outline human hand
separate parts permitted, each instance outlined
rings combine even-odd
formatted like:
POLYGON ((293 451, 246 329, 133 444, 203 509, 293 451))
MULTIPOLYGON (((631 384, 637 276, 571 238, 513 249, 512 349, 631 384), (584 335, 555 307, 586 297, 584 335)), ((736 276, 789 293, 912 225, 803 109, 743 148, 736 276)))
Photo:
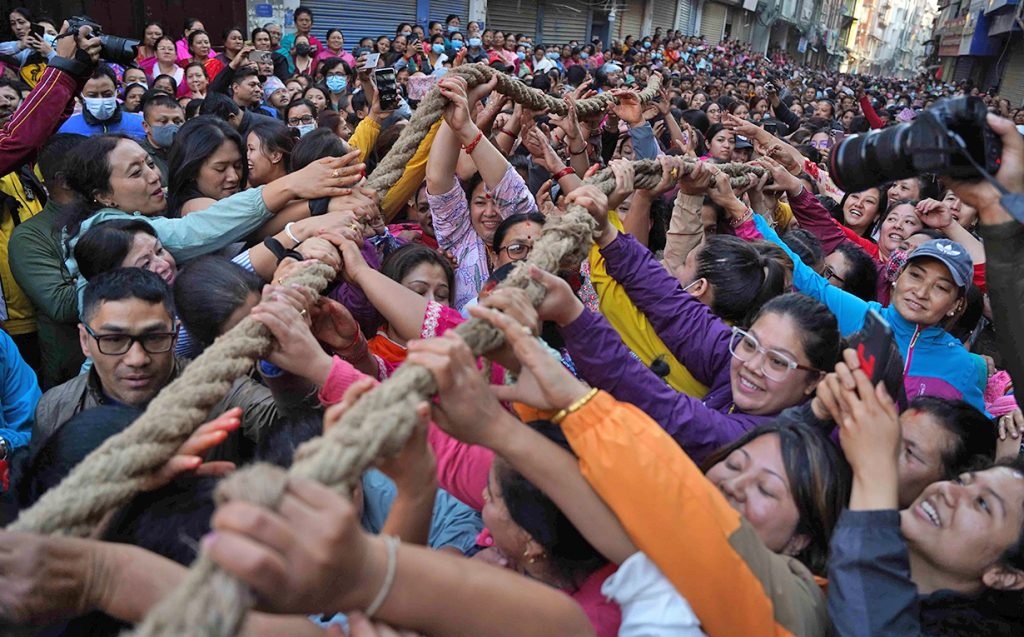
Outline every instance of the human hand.
POLYGON ((97 583, 98 565, 94 549, 97 542, 75 538, 0 531, 0 617, 5 622, 16 625, 51 624, 61 619, 78 616, 96 608, 96 592, 89 582, 97 583))
POLYGON ((205 462, 205 456, 215 447, 223 443, 231 432, 239 428, 241 424, 242 409, 236 407, 225 412, 197 428, 182 444, 171 458, 153 474, 146 479, 141 488, 142 491, 154 491, 163 487, 185 474, 199 476, 222 477, 235 470, 235 463, 228 461, 217 461, 205 462))
POLYGON ((574 146, 578 148, 580 143, 584 141, 584 137, 580 125, 575 99, 571 93, 564 98, 567 106, 567 114, 563 117, 555 117, 551 118, 552 122, 565 133, 566 143, 571 153, 574 146))
POLYGON ((848 349, 843 352, 843 362, 837 363, 834 374, 830 374, 823 382, 829 382, 831 395, 834 400, 831 406, 833 419, 839 426, 840 440, 843 451, 854 472, 855 478, 885 482, 885 478, 895 478, 902 441, 898 408, 881 382, 874 388, 869 378, 859 367, 859 361, 855 350, 848 349))
POLYGON ((1024 413, 1018 408, 1013 411, 998 418, 998 436, 1000 441, 1010 439, 1019 441, 1024 433, 1024 413))
POLYGON ((645 121, 643 117, 643 109, 638 96, 637 92, 629 89, 613 89, 611 92, 617 101, 612 103, 612 111, 616 114, 618 118, 625 122, 631 127, 642 125, 645 121))
POLYGON ((353 188, 365 175, 365 164, 358 161, 360 151, 356 149, 341 157, 326 157, 313 162, 302 169, 282 178, 288 179, 296 199, 316 199, 322 197, 333 197, 351 194, 353 188))
POLYGON ((952 211, 942 202, 934 199, 925 199, 918 202, 914 210, 923 224, 928 227, 943 231, 953 223, 952 211))
POLYGON ((363 275, 371 270, 361 252, 362 245, 350 240, 344 240, 339 246, 342 256, 344 264, 343 274, 346 280, 350 283, 358 285, 363 275))
POLYGON ((342 263, 341 258, 336 247, 324 237, 309 237, 294 248, 299 253, 304 256, 307 261, 314 260, 326 264, 337 272, 340 271, 342 263))
MULTIPOLYGON (((349 631, 348 637, 424 637, 420 634, 409 630, 396 629, 382 622, 373 622, 367 618, 364 614, 358 612, 348 613, 349 631)), ((328 637, 345 637, 340 628, 338 628, 338 635, 334 636, 328 635, 328 637)))
POLYGON ((282 300, 281 295, 275 294, 253 308, 249 315, 257 322, 267 327, 275 341, 265 359, 277 367, 305 379, 319 387, 324 385, 330 373, 333 362, 314 337, 309 327, 307 310, 297 311, 294 306, 282 300))
POLYGON ((477 366, 476 360, 465 341, 455 331, 450 331, 439 337, 409 342, 406 363, 419 365, 431 372, 438 387, 438 401, 434 410, 434 420, 438 426, 457 439, 467 443, 492 448, 497 445, 501 434, 502 424, 500 417, 503 410, 477 366))
POLYGON ((50 44, 43 39, 36 36, 31 33, 26 38, 26 44, 33 49, 42 55, 47 56, 53 49, 50 44))
MULTIPOLYGON (((607 196, 597 187, 585 184, 578 187, 565 196, 565 207, 574 204, 584 207, 597 223, 598 241, 599 245, 605 245, 616 237, 617 231, 613 225, 608 222, 608 214, 610 203, 607 196)), ((619 189, 619 175, 616 175, 616 189, 619 189)), ((631 168, 627 168, 630 178, 632 174, 631 168)), ((626 178, 623 172, 622 180, 626 178)))
POLYGON ((465 80, 455 75, 447 75, 436 83, 442 96, 448 99, 443 114, 444 120, 464 145, 471 143, 478 132, 471 114, 467 93, 467 84, 465 80))
MULTIPOLYGON (((489 95, 496 97, 502 94, 495 92, 498 82, 497 73, 487 82, 476 86, 468 90, 466 93, 468 104, 471 106, 482 100, 485 97, 489 95)), ((466 86, 464 79, 463 86, 466 86)), ((503 98, 506 96, 500 96, 503 98)))
POLYGON ((554 179, 550 179, 545 181, 535 196, 539 212, 545 216, 562 214, 562 211, 555 204, 551 196, 551 192, 554 185, 556 183, 554 179))
POLYGON ((729 130, 735 133, 754 140, 759 135, 763 135, 764 131, 757 125, 747 120, 739 118, 732 114, 723 110, 721 120, 724 127, 729 130))
POLYGON ((531 278, 545 286, 546 292, 544 300, 536 308, 537 314, 542 321, 553 321, 560 326, 565 326, 576 320, 584 310, 583 303, 575 295, 567 282, 555 275, 546 272, 530 264, 529 271, 531 278))
MULTIPOLYGON (((1012 121, 990 113, 987 117, 987 122, 991 129, 1000 137, 1003 147, 999 169, 995 175, 996 181, 1011 193, 1024 193, 1024 140, 1012 121)), ((982 224, 992 225, 1011 221, 1013 219, 1000 203, 1001 194, 997 188, 985 180, 969 181, 946 179, 945 182, 964 203, 977 209, 982 224)))
POLYGON ((756 159, 753 163, 766 169, 771 179, 771 184, 765 186, 765 189, 774 192, 784 191, 791 197, 797 197, 803 188, 803 184, 798 178, 793 175, 780 163, 768 156, 756 159))
MULTIPOLYGON (((72 59, 76 57, 76 50, 81 50, 90 58, 92 65, 98 62, 102 47, 100 38, 92 35, 92 26, 81 26, 78 33, 68 37, 58 38, 57 43, 57 54, 62 57, 72 59)), ((61 35, 69 33, 69 24, 64 20, 61 29, 61 35)))
POLYGON ((713 174, 713 180, 707 192, 714 202, 724 207, 734 204, 738 199, 731 185, 729 177, 724 173, 718 170, 713 167, 709 167, 713 174))
MULTIPOLYGON (((514 385, 495 386, 491 388, 495 395, 506 402, 521 402, 540 409, 555 410, 566 408, 588 392, 588 388, 568 371, 559 360, 551 356, 540 344, 527 327, 506 314, 481 306, 475 306, 469 309, 472 316, 489 322, 502 331, 514 354, 522 366, 514 385)), ((559 278, 545 272, 548 277, 559 278)), ((531 277, 535 268, 531 265, 531 277)))
POLYGON ((563 168, 563 162, 551 146, 547 138, 536 125, 531 118, 528 124, 524 124, 520 133, 523 145, 529 151, 534 162, 552 175, 563 168))
MULTIPOLYGON (((588 209, 598 222, 602 229, 607 222, 607 210, 616 209, 635 191, 634 181, 635 177, 632 161, 625 159, 618 159, 609 162, 609 166, 615 178, 615 188, 611 194, 605 196, 606 200, 606 207, 603 214, 605 221, 601 221, 595 212, 588 207, 588 209)), ((595 187, 595 191, 600 192, 595 187)))
POLYGON ((703 195, 708 192, 715 180, 715 173, 706 162, 698 162, 690 164, 690 170, 685 174, 680 170, 678 181, 681 192, 692 196, 699 195, 703 195))
POLYGON ((348 350, 357 342, 364 337, 361 332, 359 324, 345 306, 335 300, 321 296, 310 309, 311 324, 310 328, 316 340, 335 353, 344 352, 348 350))
POLYGON ((229 63, 230 68, 237 70, 241 65, 249 63, 248 57, 249 53, 255 50, 254 46, 250 44, 246 44, 242 48, 232 59, 229 63))
POLYGON ((330 613, 368 607, 385 576, 387 557, 383 539, 368 535, 362 530, 357 512, 351 501, 313 480, 290 477, 276 512, 246 502, 231 501, 218 508, 211 521, 214 530, 202 540, 208 556, 225 570, 249 585, 258 594, 259 608, 272 612, 294 614, 330 613))

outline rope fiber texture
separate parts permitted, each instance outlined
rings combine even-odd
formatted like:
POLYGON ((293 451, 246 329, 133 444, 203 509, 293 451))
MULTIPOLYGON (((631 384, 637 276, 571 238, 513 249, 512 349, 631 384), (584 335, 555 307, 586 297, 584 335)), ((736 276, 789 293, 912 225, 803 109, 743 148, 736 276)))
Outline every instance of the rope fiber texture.
MULTIPOLYGON (((191 433, 208 418, 208 411, 225 396, 233 382, 270 351, 272 340, 268 329, 248 317, 218 339, 155 398, 132 426, 107 440, 80 463, 58 486, 50 490, 7 528, 14 531, 87 536, 98 526, 106 514, 128 503, 139 492, 146 479, 166 463, 191 433)), ((298 447, 289 471, 263 464, 245 466, 220 482, 215 496, 219 503, 238 498, 272 509, 277 507, 289 474, 311 478, 347 494, 377 457, 397 454, 416 425, 415 405, 437 392, 433 377, 425 368, 406 364, 384 383, 362 397, 329 432, 298 447)), ((200 553, 182 584, 156 607, 133 634, 147 637, 180 635, 222 637, 236 634, 254 600, 250 590, 200 553)), ((596 224, 584 208, 571 204, 565 215, 550 218, 527 260, 519 264, 501 285, 523 288, 536 306, 544 298, 544 288, 529 277, 527 263, 551 272, 565 265, 580 264, 591 247, 596 224)), ((446 101, 435 87, 422 102, 393 148, 370 177, 367 185, 383 193, 395 183, 432 125, 441 117, 446 101)), ((529 108, 565 114, 565 101, 548 96, 499 72, 497 90, 529 108)), ((455 328, 477 356, 502 346, 503 334, 488 323, 473 318, 455 328)), ((326 265, 318 265, 301 271, 287 280, 322 292, 336 274, 326 265)), ((661 178, 661 165, 655 160, 633 162, 635 188, 654 188, 661 178)), ((489 81, 496 72, 484 65, 464 65, 450 71, 465 78, 470 88, 489 81)), ((740 164, 719 166, 737 188, 759 177, 764 171, 740 164)), ((581 117, 601 113, 615 97, 605 93, 576 103, 581 117)), ((610 194, 615 188, 614 175, 606 168, 584 181, 610 194)), ((661 79, 654 75, 640 97, 643 103, 657 95, 661 79)))

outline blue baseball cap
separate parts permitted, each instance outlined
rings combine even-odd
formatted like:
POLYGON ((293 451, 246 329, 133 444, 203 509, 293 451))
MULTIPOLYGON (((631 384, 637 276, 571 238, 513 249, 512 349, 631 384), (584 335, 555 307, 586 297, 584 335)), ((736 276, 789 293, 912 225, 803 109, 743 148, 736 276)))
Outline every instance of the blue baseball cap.
POLYGON ((940 261, 948 268, 956 285, 961 288, 967 288, 973 280, 973 262, 966 249, 959 243, 946 239, 934 239, 921 244, 909 255, 908 262, 924 257, 932 258, 940 261))

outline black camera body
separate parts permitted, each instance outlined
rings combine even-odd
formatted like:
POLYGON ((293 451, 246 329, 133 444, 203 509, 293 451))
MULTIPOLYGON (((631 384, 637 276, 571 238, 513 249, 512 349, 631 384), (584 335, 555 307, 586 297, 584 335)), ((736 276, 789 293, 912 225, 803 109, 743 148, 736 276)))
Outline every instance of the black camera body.
POLYGON ((123 66, 134 62, 140 41, 135 39, 105 34, 99 24, 84 16, 72 16, 67 19, 69 32, 77 35, 81 27, 88 26, 92 28, 92 35, 100 38, 101 48, 100 58, 123 66))
POLYGON ((883 183, 928 173, 970 180, 982 177, 954 138, 958 135, 971 158, 991 175, 998 170, 1002 147, 1000 139, 987 125, 987 108, 981 99, 971 96, 940 100, 917 116, 914 121, 861 135, 848 137, 830 153, 829 172, 837 186, 847 192, 857 192, 883 183))

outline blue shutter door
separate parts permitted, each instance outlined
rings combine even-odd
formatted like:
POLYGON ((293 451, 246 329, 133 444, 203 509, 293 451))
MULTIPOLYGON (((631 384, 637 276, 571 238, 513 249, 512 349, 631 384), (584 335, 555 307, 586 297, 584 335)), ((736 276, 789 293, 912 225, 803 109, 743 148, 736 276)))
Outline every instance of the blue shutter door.
POLYGON ((449 15, 459 15, 461 22, 461 31, 465 35, 468 22, 469 4, 469 0, 429 0, 429 19, 438 21, 444 23, 445 18, 449 15))
POLYGON ((591 10, 588 5, 581 3, 574 5, 569 5, 563 2, 549 3, 545 7, 542 23, 544 43, 551 45, 560 45, 565 44, 572 40, 576 40, 582 43, 586 42, 587 36, 587 27, 591 10))
POLYGON ((537 0, 489 0, 487 4, 487 12, 486 27, 505 32, 522 33, 531 37, 536 37, 538 9, 537 0))
POLYGON ((390 38, 394 37, 396 27, 402 22, 416 23, 416 0, 387 0, 387 2, 350 0, 304 0, 302 4, 313 11, 315 19, 312 34, 321 40, 328 29, 339 28, 345 36, 345 47, 349 52, 358 45, 358 40, 363 37, 371 37, 375 39, 381 35, 386 35, 390 38))

